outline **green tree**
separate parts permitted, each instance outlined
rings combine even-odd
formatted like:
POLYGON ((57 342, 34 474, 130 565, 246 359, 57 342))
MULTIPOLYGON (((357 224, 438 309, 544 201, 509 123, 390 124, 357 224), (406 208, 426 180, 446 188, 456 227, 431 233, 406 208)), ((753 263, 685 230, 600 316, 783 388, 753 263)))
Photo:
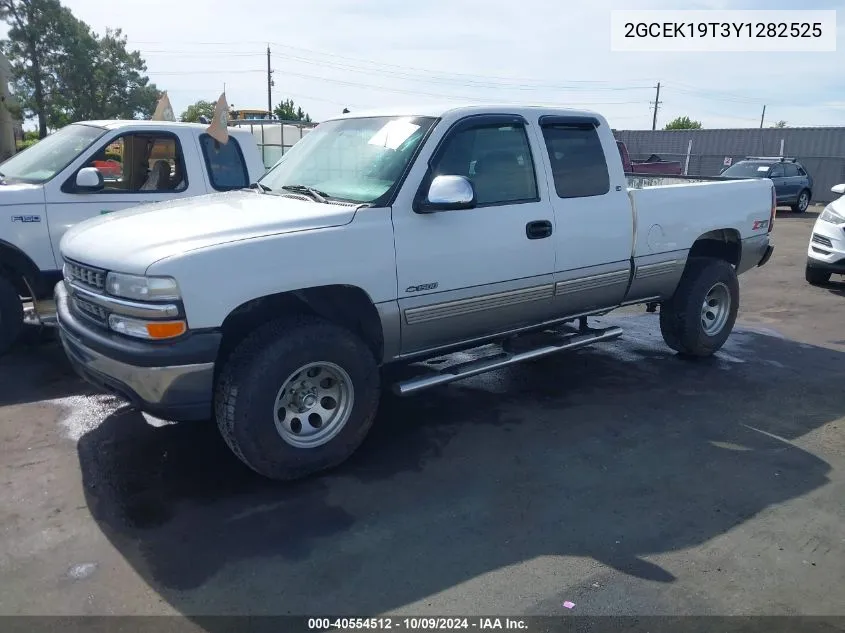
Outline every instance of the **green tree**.
POLYGON ((292 99, 288 99, 286 100, 282 100, 275 108, 273 112, 275 116, 282 120, 295 121, 300 121, 310 123, 312 120, 309 114, 303 111, 301 107, 296 106, 292 99))
POLYGON ((3 49, 11 63, 15 90, 25 115, 37 115, 39 135, 42 139, 50 128, 56 128, 77 120, 150 117, 161 94, 145 75, 146 65, 139 52, 127 50, 127 40, 120 30, 107 30, 104 36, 97 35, 57 0, 0 0, 0 16, 10 27, 3 49))
POLYGON ((47 135, 49 103, 59 93, 58 68, 78 44, 71 35, 76 28, 76 20, 69 10, 62 6, 58 0, 0 0, 0 18, 8 24, 7 40, 2 43, 3 51, 11 63, 13 84, 24 113, 38 116, 38 129, 40 139, 47 135))
POLYGON ((180 120, 183 122, 198 122, 200 117, 205 116, 210 122, 213 117, 215 106, 217 104, 204 100, 200 100, 189 106, 180 116, 180 120))
POLYGON ((678 117, 666 124, 664 130, 696 129, 701 129, 702 127, 701 122, 691 120, 687 115, 682 117, 678 117))
POLYGON ((787 122, 783 120, 779 120, 774 124, 770 127, 775 128, 786 128, 787 126, 787 122))

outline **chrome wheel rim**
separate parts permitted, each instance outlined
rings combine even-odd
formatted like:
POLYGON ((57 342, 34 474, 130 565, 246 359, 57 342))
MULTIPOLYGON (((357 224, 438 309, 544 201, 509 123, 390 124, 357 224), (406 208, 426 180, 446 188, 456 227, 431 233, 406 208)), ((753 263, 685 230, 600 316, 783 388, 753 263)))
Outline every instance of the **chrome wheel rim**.
POLYGON ((731 302, 730 292, 725 284, 720 282, 711 287, 706 295, 702 305, 701 318, 702 331, 709 336, 716 336, 724 327, 730 314, 731 302))
POLYGON ((808 196, 806 193, 802 193, 800 197, 799 198, 799 209, 803 211, 807 208, 808 204, 808 196))
POLYGON ((354 389, 349 374, 338 365, 328 362, 315 362, 300 367, 285 380, 275 399, 274 419, 277 432, 287 444, 299 448, 314 448, 325 444, 337 436, 346 424, 351 413, 354 400, 354 389))

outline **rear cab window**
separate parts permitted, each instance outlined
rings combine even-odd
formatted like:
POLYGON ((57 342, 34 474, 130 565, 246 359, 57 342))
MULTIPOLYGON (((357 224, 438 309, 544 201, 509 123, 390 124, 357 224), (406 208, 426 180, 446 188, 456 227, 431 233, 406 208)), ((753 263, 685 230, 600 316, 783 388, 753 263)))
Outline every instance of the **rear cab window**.
POLYGON ((244 188, 250 185, 248 172, 243 153, 236 139, 230 135, 227 143, 223 144, 207 134, 202 134, 199 139, 211 186, 217 191, 226 191, 244 188))

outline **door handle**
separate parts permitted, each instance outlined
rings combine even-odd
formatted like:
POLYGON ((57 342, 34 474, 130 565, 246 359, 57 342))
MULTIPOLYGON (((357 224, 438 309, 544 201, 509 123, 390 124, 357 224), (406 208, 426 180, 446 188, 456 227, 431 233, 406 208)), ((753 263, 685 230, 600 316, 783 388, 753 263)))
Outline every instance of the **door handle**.
POLYGON ((552 222, 545 220, 541 221, 537 221, 529 222, 526 226, 526 235, 528 239, 540 239, 548 237, 552 234, 552 222))

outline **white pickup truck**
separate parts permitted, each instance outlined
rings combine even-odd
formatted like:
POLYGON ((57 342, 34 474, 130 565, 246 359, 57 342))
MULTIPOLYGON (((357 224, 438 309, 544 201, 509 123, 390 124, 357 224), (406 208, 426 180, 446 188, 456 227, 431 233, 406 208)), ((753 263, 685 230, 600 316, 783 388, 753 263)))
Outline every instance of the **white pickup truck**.
POLYGON ((206 133, 207 126, 158 121, 109 120, 81 122, 66 126, 33 146, 0 164, 0 354, 4 353, 18 337, 24 321, 22 298, 32 301, 37 316, 39 304, 52 302, 54 285, 61 277, 58 245, 66 230, 82 220, 147 202, 154 202, 246 187, 257 180, 265 171, 254 136, 247 130, 231 130, 229 142, 221 145, 206 133))
POLYGON ((66 278, 55 286, 59 331, 70 361, 90 383, 118 394, 154 416, 177 421, 214 419, 232 451, 259 474, 284 481, 336 466, 356 450, 373 424, 387 365, 416 364, 420 372, 392 385, 401 396, 518 362, 619 337, 621 328, 588 328, 586 317, 631 304, 660 305, 659 323, 667 345, 683 354, 708 357, 721 347, 734 326, 739 302, 737 275, 768 261, 775 202, 773 183, 766 179, 629 188, 610 126, 599 114, 563 109, 501 105, 356 114, 323 122, 292 148, 252 189, 174 201, 90 220, 69 231, 60 244, 66 278))

